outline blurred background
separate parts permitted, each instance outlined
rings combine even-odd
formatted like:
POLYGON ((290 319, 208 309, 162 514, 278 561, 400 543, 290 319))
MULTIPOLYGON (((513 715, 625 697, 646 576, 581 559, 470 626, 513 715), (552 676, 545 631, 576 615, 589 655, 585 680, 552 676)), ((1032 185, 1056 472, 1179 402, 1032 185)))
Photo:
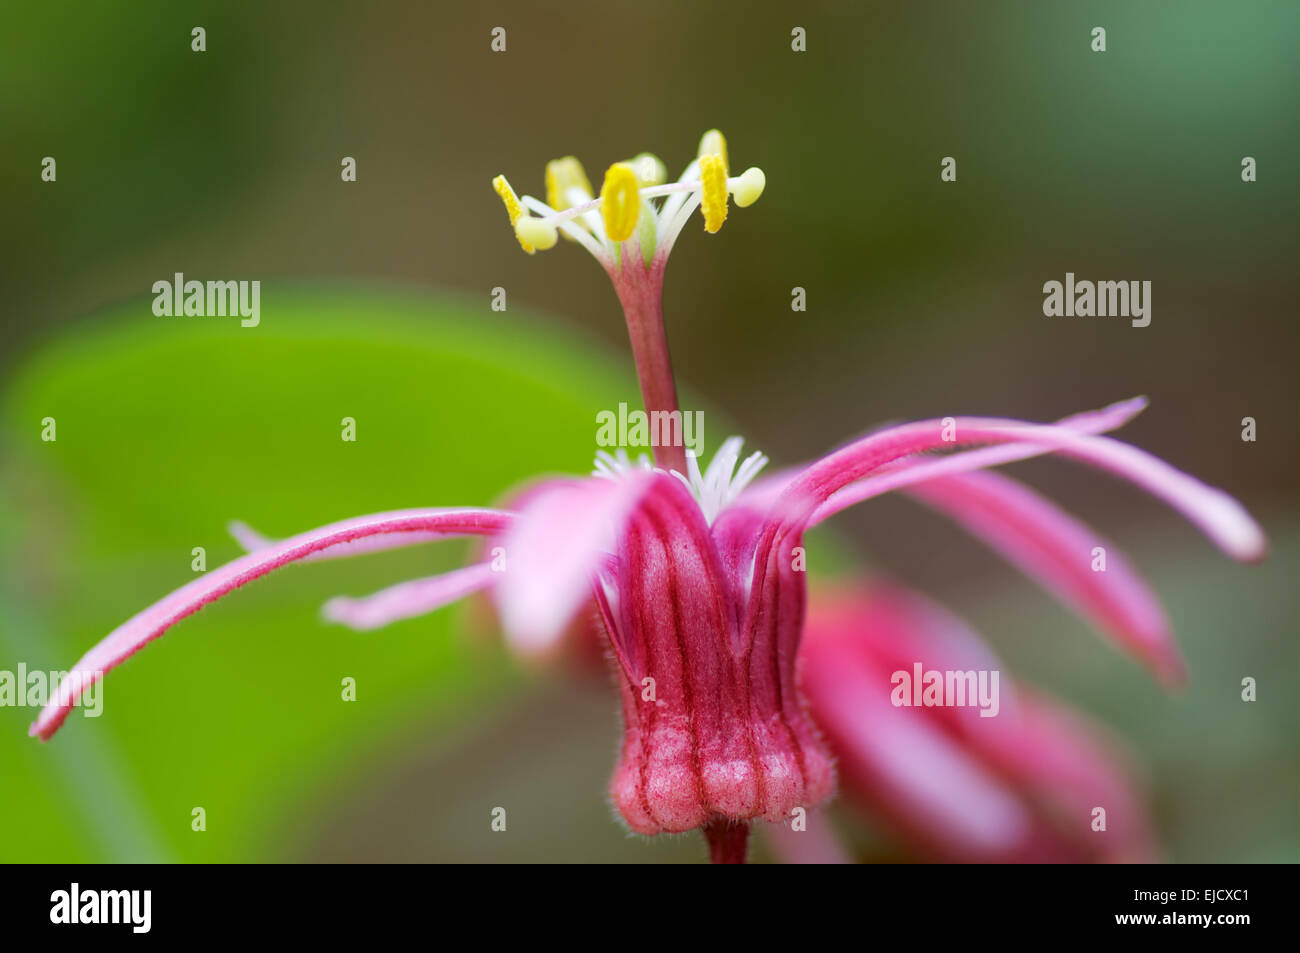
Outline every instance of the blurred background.
MULTIPOLYGON (((530 474, 588 468, 595 411, 636 397, 621 317, 605 276, 576 245, 525 257, 488 182, 495 173, 540 196, 545 161, 573 153, 595 178, 609 163, 649 149, 678 174, 707 127, 726 131, 733 167, 762 166, 768 191, 712 237, 691 222, 669 265, 664 307, 679 380, 706 413, 708 452, 732 425, 779 465, 806 459, 885 421, 972 412, 1047 420, 1142 393, 1152 405, 1122 436, 1239 497, 1268 529, 1274 550, 1262 566, 1234 566, 1165 508, 1133 490, 1056 460, 1014 469, 1126 548, 1165 600, 1192 670, 1188 689, 1170 696, 977 542, 907 500, 875 500, 836 522, 836 558, 891 574, 971 620, 1019 677, 1067 699, 1130 741, 1150 778, 1150 805, 1170 860, 1296 861, 1300 793, 1297 622, 1297 5, 1247 3, 601 4, 571 0, 544 4, 272 3, 9 4, 0 16, 0 488, 0 668, 64 669, 121 620, 189 579, 193 546, 214 566, 237 555, 224 524, 237 517, 274 536, 388 507, 489 503, 530 474), (193 278, 262 280, 262 323, 152 316, 150 286, 180 271, 193 278), (1152 322, 1042 316, 1042 284, 1077 277, 1152 281, 1152 322), (337 439, 342 416, 358 418, 357 443, 337 439), (1244 676, 1259 679, 1258 702, 1239 700, 1244 676), (340 182, 341 157, 357 159, 357 182, 340 182), (940 183, 942 157, 957 159, 957 182, 940 183), (489 309, 491 288, 507 288, 508 311, 489 309), (1258 182, 1242 183, 1242 157, 1258 160, 1258 182), (41 182, 42 157, 56 157, 57 182, 41 182), (806 288, 807 312, 790 311, 792 287, 806 288), (507 28, 507 52, 489 49, 494 26, 507 28), (207 52, 190 51, 192 27, 205 27, 207 52), (44 417, 57 418, 57 442, 40 441, 44 417), (807 30, 807 52, 790 51, 793 27, 807 30), (1107 29, 1107 52, 1090 50, 1094 26, 1107 29), (1244 416, 1257 418, 1258 440, 1241 441, 1244 416)), ((33 710, 0 707, 0 860, 700 860, 698 838, 629 839, 602 798, 619 735, 610 686, 521 669, 497 647, 488 619, 472 604, 363 636, 318 622, 319 602, 457 564, 465 549, 453 544, 285 571, 192 619, 108 678, 101 719, 74 718, 49 746, 26 739, 33 710), (508 806, 509 835, 492 834, 487 811, 508 806), (340 702, 339 678, 357 678, 358 701, 340 702), (193 807, 205 807, 207 831, 191 831, 193 807)), ((907 859, 888 829, 842 817, 862 859, 907 859)))

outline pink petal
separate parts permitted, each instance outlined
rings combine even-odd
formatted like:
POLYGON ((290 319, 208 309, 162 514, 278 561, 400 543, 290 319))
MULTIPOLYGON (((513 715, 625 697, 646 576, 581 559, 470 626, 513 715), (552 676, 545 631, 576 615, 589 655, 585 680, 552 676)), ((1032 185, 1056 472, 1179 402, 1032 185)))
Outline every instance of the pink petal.
POLYGON ((1168 682, 1180 682, 1185 674, 1182 659, 1159 601, 1123 554, 1097 533, 1021 483, 989 470, 936 479, 912 487, 906 492, 951 517, 1081 615, 1089 619, 1168 682), (1107 564, 1104 572, 1092 570, 1092 549, 1097 546, 1105 547, 1107 564))
MULTIPOLYGON (((846 508, 887 492, 946 475, 993 467, 1053 452, 1053 448, 1020 443, 1009 443, 962 452, 939 458, 928 457, 900 460, 889 465, 879 473, 839 489, 818 507, 809 525, 816 525, 846 508)), ((1120 428, 1148 406, 1146 398, 1138 397, 1115 403, 1096 411, 1085 412, 1061 419, 1054 425, 1089 434, 1099 434, 1120 428)))
MULTIPOLYGON (((1223 491, 1206 484, 1139 449, 1109 438, 1082 434, 1065 427, 994 418, 955 418, 955 440, 944 440, 944 420, 931 420, 901 425, 861 439, 809 466, 787 486, 774 506, 774 521, 770 523, 759 551, 765 555, 779 532, 800 529, 836 491, 881 469, 892 462, 917 453, 977 444, 1040 445, 1048 450, 1070 456, 1126 479, 1176 508, 1230 556, 1246 562, 1262 558, 1267 548, 1262 530, 1239 503, 1223 491)), ((961 470, 973 468, 969 459, 963 465, 951 464, 961 470)), ((976 458, 975 466, 988 465, 976 458)))
POLYGON ((806 571, 796 563, 788 549, 779 560, 774 549, 772 560, 756 588, 752 580, 755 548, 765 522, 765 514, 743 503, 726 508, 712 526, 712 536, 734 604, 742 608, 739 642, 749 653, 749 690, 755 698, 776 699, 772 707, 780 717, 766 719, 773 725, 785 725, 804 756, 802 770, 810 788, 828 790, 832 782, 831 769, 818 758, 824 750, 804 715, 795 667, 804 625, 806 598, 806 571))
POLYGON ((895 708, 890 701, 892 667, 875 662, 863 647, 852 644, 869 621, 869 616, 859 620, 859 627, 826 638, 813 608, 800 655, 802 682, 815 716, 838 760, 842 786, 880 811, 928 847, 957 855, 985 856, 1018 850, 1032 829, 1032 820, 1015 792, 953 740, 933 713, 939 709, 895 708))
POLYGON ((691 830, 718 816, 734 820, 789 818, 794 807, 811 807, 832 793, 833 775, 828 757, 797 698, 794 665, 803 595, 801 574, 780 590, 781 605, 769 608, 755 638, 738 638, 737 605, 728 595, 723 566, 700 507, 681 483, 666 475, 654 475, 652 488, 638 503, 617 543, 617 605, 610 605, 612 639, 619 662, 625 726, 624 746, 611 788, 614 803, 632 830, 642 833, 691 830), (778 648, 783 639, 791 645, 787 656, 778 648))
POLYGON ((1140 773, 1127 750, 1100 727, 1064 705, 1044 696, 1022 691, 1020 719, 1010 723, 1011 730, 970 738, 988 762, 1019 785, 1028 797, 1054 804, 1058 817, 1065 821, 1058 829, 1088 853, 1109 862, 1153 862, 1159 854, 1141 796, 1140 773), (1092 830, 1093 810, 1098 807, 1106 809, 1106 831, 1092 830))
MULTIPOLYGON (((305 557, 302 561, 344 558, 409 546, 445 538, 442 534, 434 532, 412 532, 399 534, 390 534, 351 541, 305 557)), ((277 544, 282 540, 269 538, 241 521, 231 521, 226 529, 246 552, 259 552, 277 544)))
POLYGON ((721 559, 732 599, 739 605, 744 605, 752 582, 755 549, 767 519, 765 511, 742 502, 738 502, 723 510, 711 528, 711 534, 721 559))
MULTIPOLYGON (((811 525, 815 525, 846 508, 897 487, 886 485, 877 490, 875 481, 896 468, 903 470, 924 463, 928 466, 945 465, 932 474, 937 476, 947 472, 963 472, 977 467, 968 460, 954 466, 946 461, 974 453, 985 456, 976 459, 979 468, 991 467, 1053 452, 1051 448, 1007 444, 956 454, 941 458, 904 459, 891 464, 880 474, 849 485, 838 490, 818 508, 811 525)), ((1149 400, 1140 396, 1116 402, 1103 408, 1071 415, 1057 421, 1055 425, 1093 434, 1108 432, 1123 426, 1147 408, 1149 400)), ((741 496, 739 502, 757 509, 768 508, 778 499, 781 493, 808 465, 804 464, 765 474, 753 483, 741 496)), ((890 428, 880 427, 863 437, 872 436, 890 428)))
MULTIPOLYGON (((814 712, 839 759, 844 789, 887 817, 930 852, 956 859, 988 861, 1099 858, 1110 860, 1149 859, 1152 855, 1149 827, 1126 759, 1079 716, 1019 689, 1014 707, 1003 704, 995 718, 961 717, 971 709, 894 707, 889 700, 892 673, 910 658, 933 670, 968 670, 989 665, 978 637, 948 613, 897 586, 874 586, 866 591, 813 594, 800 660, 803 683, 814 712), (1091 831, 1091 810, 1099 806, 1107 809, 1109 834, 1091 831)), ((1000 672, 1003 693, 1013 688, 1008 672, 1000 672)))
MULTIPOLYGON (((1002 671, 1005 667, 989 645, 963 620, 942 606, 899 585, 878 582, 839 600, 819 592, 808 626, 816 626, 825 639, 828 632, 853 644, 856 651, 866 652, 874 662, 892 672, 902 669, 910 670, 917 661, 931 669, 1002 671)), ((1014 710, 1017 703, 1014 685, 1000 684, 1000 712, 1014 710)), ((967 716, 980 718, 976 709, 941 709, 941 716, 959 719, 967 716)))
POLYGON ((337 597, 323 605, 322 613, 325 618, 360 631, 369 631, 386 626, 394 622, 426 614, 489 586, 497 580, 490 563, 482 563, 430 577, 403 582, 363 598, 337 597))
MULTIPOLYGON (((906 458, 884 466, 874 474, 835 491, 816 510, 810 523, 815 524, 849 506, 892 490, 902 489, 952 516, 1085 617, 1090 618, 1169 682, 1181 681, 1184 667, 1160 603, 1125 558, 1092 530, 1029 489, 991 473, 965 473, 973 468, 999 465, 1052 449, 1031 444, 1009 443, 938 457, 906 458), (1108 567, 1105 574, 1091 571, 1091 550, 1099 544, 1107 547, 1108 567)), ((1140 397, 1091 413, 1063 419, 1056 425, 1088 434, 1123 424, 1146 405, 1140 397)))
POLYGON ((197 578, 122 624, 91 649, 75 666, 28 732, 47 741, 60 727, 83 690, 176 623, 224 595, 284 565, 352 541, 373 536, 419 533, 443 536, 486 535, 501 532, 509 526, 512 514, 487 509, 429 509, 399 511, 355 518, 312 530, 242 557, 197 578))
POLYGON ((516 649, 527 654, 542 653, 553 647, 578 609, 591 597, 593 580, 615 547, 616 539, 634 509, 653 484, 656 474, 647 471, 632 473, 619 480, 595 478, 579 481, 560 481, 532 493, 503 542, 506 569, 494 592, 506 637, 516 649))

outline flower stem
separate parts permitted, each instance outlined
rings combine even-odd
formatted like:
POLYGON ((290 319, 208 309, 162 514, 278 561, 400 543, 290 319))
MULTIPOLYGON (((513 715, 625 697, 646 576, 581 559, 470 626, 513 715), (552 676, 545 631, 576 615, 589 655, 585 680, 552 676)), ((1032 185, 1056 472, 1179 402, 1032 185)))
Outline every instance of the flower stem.
POLYGON ((677 426, 669 429, 679 435, 683 432, 677 396, 662 313, 663 264, 656 260, 649 269, 642 267, 639 262, 626 267, 614 266, 611 277, 623 308, 645 408, 650 424, 655 466, 687 473, 685 449, 681 442, 655 440, 655 435, 662 432, 655 425, 656 413, 677 415, 677 426))
POLYGON ((709 846, 711 864, 745 864, 750 826, 745 822, 734 822, 724 819, 718 819, 704 825, 702 829, 709 846))

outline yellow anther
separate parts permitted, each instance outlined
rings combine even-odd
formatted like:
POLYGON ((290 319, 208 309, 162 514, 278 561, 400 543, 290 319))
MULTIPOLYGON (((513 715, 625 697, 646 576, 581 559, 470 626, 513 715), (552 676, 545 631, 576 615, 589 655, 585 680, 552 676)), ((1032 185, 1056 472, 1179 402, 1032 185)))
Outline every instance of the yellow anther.
MULTIPOLYGON (((492 180, 493 188, 501 198, 506 207, 511 225, 516 226, 525 213, 515 193, 503 175, 499 175, 492 180)), ((525 240, 516 227, 516 236, 521 246, 526 253, 533 254, 535 249, 530 243, 525 240)))
POLYGON ((713 129, 705 133, 701 139, 697 155, 701 162, 707 155, 715 155, 721 158, 724 175, 728 168, 728 158, 725 138, 719 130, 713 129))
POLYGON ((573 155, 547 162, 545 180, 547 196, 547 204, 557 211, 561 211, 574 205, 568 198, 569 191, 576 186, 588 199, 593 195, 590 183, 580 162, 573 155))
POLYGON ((611 241, 618 242, 624 241, 632 235, 636 226, 640 209, 639 182, 635 170, 626 163, 615 163, 607 170, 600 194, 602 215, 607 236, 611 241))
POLYGON ((656 156, 647 152, 638 155, 631 160, 627 160, 627 164, 632 166, 636 172, 641 186, 648 187, 664 184, 667 180, 667 169, 663 162, 656 156))
POLYGON ((737 205, 743 208, 753 204, 761 195, 765 187, 765 176, 761 169, 752 166, 742 174, 737 181, 732 191, 737 205))
POLYGON ((719 154, 706 154, 700 158, 700 166, 702 193, 701 206, 707 232, 714 233, 720 230, 726 218, 728 196, 725 160, 719 154))
POLYGON ((541 250, 548 250, 556 245, 558 238, 558 231, 555 225, 544 219, 525 214, 518 221, 515 227, 516 235, 522 245, 526 247, 530 245, 541 250))

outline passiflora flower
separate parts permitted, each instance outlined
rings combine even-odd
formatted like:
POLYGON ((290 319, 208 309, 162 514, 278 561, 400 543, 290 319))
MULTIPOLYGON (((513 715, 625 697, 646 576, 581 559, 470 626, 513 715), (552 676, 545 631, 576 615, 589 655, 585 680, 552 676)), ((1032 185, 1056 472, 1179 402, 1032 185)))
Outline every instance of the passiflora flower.
MULTIPOLYGON (((331 600, 326 617, 364 629, 433 610, 476 591, 491 590, 506 637, 522 654, 548 653, 583 609, 594 607, 610 645, 621 692, 624 739, 608 793, 629 829, 645 835, 703 829, 715 862, 743 861, 750 823, 783 821, 830 798, 835 786, 833 754, 800 689, 798 669, 807 608, 805 530, 846 507, 892 490, 910 492, 981 536, 1163 677, 1178 678, 1182 664, 1158 603, 1134 571, 1112 552, 1107 574, 1094 574, 1087 563, 1098 536, 1032 491, 987 468, 1050 453, 1063 455, 1133 482, 1183 513, 1234 559, 1255 560, 1266 549, 1262 532, 1236 500, 1136 448, 1101 435, 1122 425, 1146 405, 1140 398, 1049 424, 1001 418, 959 416, 902 424, 861 437, 807 466, 756 480, 767 459, 756 453, 741 461, 740 438, 726 440, 705 470, 681 445, 656 444, 654 461, 604 453, 590 476, 549 479, 532 486, 508 508, 417 509, 359 517, 274 542, 239 524, 232 529, 250 553, 195 580, 121 625, 82 658, 31 729, 44 740, 54 735, 84 687, 202 606, 292 561, 342 556, 457 536, 485 537, 485 558, 457 571, 399 585, 368 597, 331 600)), ((587 248, 608 272, 623 305, 646 411, 679 413, 660 305, 664 265, 675 238, 697 206, 712 233, 725 221, 729 196, 741 207, 756 200, 765 184, 759 169, 732 178, 722 135, 713 130, 677 183, 665 184, 662 163, 648 155, 611 166, 597 196, 574 158, 558 159, 546 168, 547 202, 517 196, 501 176, 494 180, 524 251, 553 247, 561 233, 587 248)), ((858 763, 841 753, 856 785, 858 763)))

